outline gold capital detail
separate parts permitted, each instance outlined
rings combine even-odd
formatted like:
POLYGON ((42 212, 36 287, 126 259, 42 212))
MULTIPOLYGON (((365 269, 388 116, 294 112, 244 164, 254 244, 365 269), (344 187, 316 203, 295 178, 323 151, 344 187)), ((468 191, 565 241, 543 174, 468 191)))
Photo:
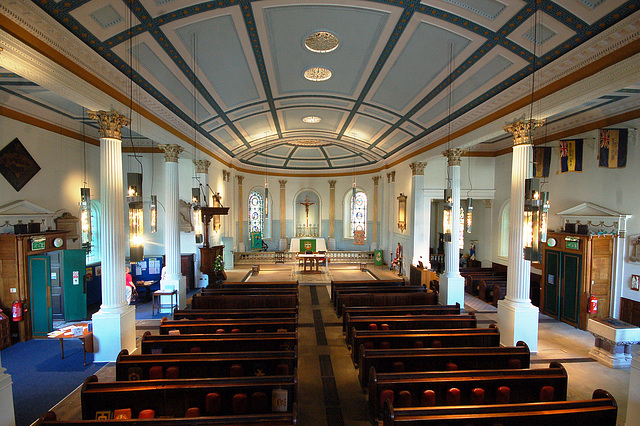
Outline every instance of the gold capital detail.
POLYGON ((420 175, 424 175, 424 168, 426 167, 427 163, 428 162, 414 162, 409 165, 412 171, 412 176, 420 175))
POLYGON ((535 129, 544 125, 546 120, 540 120, 532 119, 526 120, 522 119, 504 127, 504 131, 513 135, 514 146, 525 144, 532 144, 533 140, 532 136, 535 129))
POLYGON ((175 144, 159 144, 158 147, 165 152, 165 162, 178 162, 178 157, 181 152, 185 149, 179 145, 175 144))
POLYGON ((281 189, 285 189, 285 188, 287 181, 288 180, 279 180, 280 188, 281 189))
POLYGON ((373 183, 374 181, 374 186, 378 186, 380 178, 382 177, 378 176, 374 176, 373 178, 372 176, 373 183))
POLYGON ((461 156, 467 152, 467 149, 454 148, 442 152, 443 155, 448 158, 448 166, 460 166, 461 162, 461 156))
POLYGON ((335 180, 329 180, 328 182, 330 186, 330 189, 334 189, 335 191, 335 186, 337 181, 335 180))
POLYGON ((392 171, 390 172, 391 182, 395 182, 395 171, 392 171))
POLYGON ((101 138, 111 138, 121 140, 122 136, 121 131, 122 127, 130 125, 130 120, 126 117, 113 110, 107 112, 102 110, 96 111, 87 110, 87 113, 90 118, 97 121, 99 125, 99 133, 101 138))
POLYGON ((236 177, 238 181, 239 186, 241 186, 244 178, 244 176, 238 175, 236 175, 236 177))
POLYGON ((196 173, 204 174, 208 174, 208 169, 211 164, 211 162, 207 160, 194 160, 194 164, 196 167, 196 173))

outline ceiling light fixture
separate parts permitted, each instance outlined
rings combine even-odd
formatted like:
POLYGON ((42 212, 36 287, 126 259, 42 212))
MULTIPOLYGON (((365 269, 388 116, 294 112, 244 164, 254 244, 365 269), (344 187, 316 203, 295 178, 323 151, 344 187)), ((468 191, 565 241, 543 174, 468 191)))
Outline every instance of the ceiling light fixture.
POLYGON ((322 81, 326 81, 332 77, 332 72, 328 69, 324 67, 312 67, 307 69, 304 73, 304 77, 308 80, 317 82, 322 81))
POLYGON ((339 46, 339 41, 337 37, 333 34, 327 31, 317 31, 306 38, 304 43, 306 48, 311 51, 317 53, 328 53, 334 51, 339 46))
POLYGON ((322 121, 322 118, 318 116, 314 116, 310 115, 312 116, 307 116, 302 118, 302 121, 306 123, 313 124, 314 124, 318 123, 322 121))

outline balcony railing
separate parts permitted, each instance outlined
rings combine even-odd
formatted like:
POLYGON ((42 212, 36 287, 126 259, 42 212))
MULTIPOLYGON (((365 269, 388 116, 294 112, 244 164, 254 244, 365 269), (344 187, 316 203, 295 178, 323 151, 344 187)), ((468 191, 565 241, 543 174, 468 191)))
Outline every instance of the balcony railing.
MULTIPOLYGON (((329 251, 326 253, 330 263, 374 263, 374 251, 329 251)), ((275 263, 275 252, 268 252, 234 252, 234 264, 275 263)), ((284 251, 284 259, 285 263, 294 263, 296 259, 296 252, 284 251)))

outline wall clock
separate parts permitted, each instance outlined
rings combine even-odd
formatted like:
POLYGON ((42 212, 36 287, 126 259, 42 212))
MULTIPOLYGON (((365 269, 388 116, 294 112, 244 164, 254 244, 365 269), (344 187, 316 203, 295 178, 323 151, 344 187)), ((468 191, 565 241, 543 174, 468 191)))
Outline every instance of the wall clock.
POLYGON ((53 240, 53 246, 57 248, 61 247, 62 246, 64 241, 63 240, 62 238, 58 237, 53 240))
POLYGON ((555 238, 551 237, 552 238, 548 238, 547 243, 548 246, 551 247, 555 247, 557 243, 555 238))

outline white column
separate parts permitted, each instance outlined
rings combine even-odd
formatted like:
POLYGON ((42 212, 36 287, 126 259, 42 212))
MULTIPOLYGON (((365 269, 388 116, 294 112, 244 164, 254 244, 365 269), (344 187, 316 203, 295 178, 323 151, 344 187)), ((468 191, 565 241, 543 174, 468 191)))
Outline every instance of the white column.
POLYGON ((422 223, 424 224, 423 234, 424 247, 421 247, 421 253, 423 265, 427 269, 431 269, 430 259, 431 237, 432 220, 431 215, 433 201, 433 197, 430 193, 431 191, 423 188, 422 191, 423 200, 421 213, 423 217, 422 223))
POLYGON ((244 252, 245 248, 243 232, 244 231, 243 224, 244 215, 243 214, 243 196, 242 185, 244 177, 240 175, 236 175, 238 182, 238 194, 237 198, 238 222, 238 249, 240 252, 244 252))
POLYGON ((372 230, 371 234, 372 234, 370 250, 374 250, 378 248, 378 223, 379 219, 378 212, 378 203, 379 199, 378 197, 379 183, 380 177, 375 175, 372 179, 374 183, 373 202, 373 211, 372 230))
POLYGON ((476 246, 476 260, 482 261, 481 267, 490 268, 493 263, 491 259, 491 237, 493 234, 493 200, 484 200, 484 229, 481 235, 482 237, 481 243, 476 246))
MULTIPOLYGON (((183 310, 186 306, 186 278, 181 275, 181 256, 179 226, 179 171, 178 156, 185 149, 180 146, 175 144, 166 144, 158 147, 165 152, 165 226, 164 230, 165 246, 165 261, 166 271, 165 278, 161 284, 162 290, 169 291, 178 290, 178 307, 183 310)), ((170 301, 169 297, 163 297, 162 303, 169 305, 170 301)))
POLYGON ((464 305, 464 280, 459 271, 459 260, 460 246, 459 239, 460 225, 459 221, 460 201, 460 168, 461 156, 465 150, 455 148, 443 152, 443 155, 448 158, 448 173, 451 185, 453 202, 452 213, 452 230, 451 241, 444 244, 445 256, 445 271, 440 280, 440 294, 439 303, 445 305, 450 305, 459 303, 462 308, 464 305))
POLYGON ((329 180, 329 231, 328 246, 329 250, 336 250, 335 227, 335 208, 336 204, 335 191, 336 180, 329 180))
POLYGON ((498 301, 498 325, 501 336, 501 344, 508 346, 513 346, 519 341, 524 341, 528 345, 531 352, 537 352, 538 342, 538 330, 539 310, 531 302, 529 297, 530 287, 530 262, 524 259, 524 244, 523 235, 525 179, 532 176, 532 145, 531 134, 535 128, 543 124, 543 122, 532 120, 522 120, 505 127, 505 131, 514 135, 514 142, 512 164, 508 262, 507 279, 507 292, 505 300, 498 301))
POLYGON ((15 416, 13 399, 12 384, 11 376, 4 372, 7 370, 1 366, 1 360, 0 362, 0 425, 4 425, 11 426, 15 425, 15 416))
POLYGON ((279 240, 279 250, 284 251, 288 250, 287 246, 286 229, 286 222, 287 218, 286 211, 286 186, 287 180, 279 180, 280 195, 279 208, 279 219, 280 223, 279 240))
POLYGON ((389 184, 385 182, 384 177, 382 180, 382 193, 381 197, 382 201, 381 218, 380 217, 381 228, 380 232, 381 236, 381 242, 379 248, 383 250, 383 258, 386 258, 386 254, 389 250, 388 219, 389 203, 389 184))
POLYGON ((100 167, 101 175, 100 198, 103 210, 101 215, 102 291, 102 303, 99 311, 92 316, 95 355, 93 359, 97 362, 108 362, 115 361, 120 351, 125 348, 131 353, 136 350, 135 307, 126 303, 125 272, 125 244, 124 201, 121 140, 121 128, 129 124, 129 120, 115 111, 87 111, 90 118, 98 122, 100 129, 100 167))
POLYGON ((429 243, 425 236, 428 236, 428 225, 425 221, 425 207, 423 190, 424 188, 424 172, 427 162, 414 162, 409 165, 412 171, 411 188, 411 196, 413 213, 411 219, 411 223, 413 243, 413 257, 412 264, 417 265, 420 260, 425 265, 429 265, 429 243))
POLYGON ((395 171, 392 171, 387 174, 389 192, 387 200, 387 205, 389 213, 388 218, 388 247, 386 247, 386 251, 388 252, 390 257, 388 263, 391 264, 391 261, 394 259, 397 242, 394 242, 394 230, 397 229, 397 222, 394 223, 395 213, 397 206, 395 190, 395 171))

